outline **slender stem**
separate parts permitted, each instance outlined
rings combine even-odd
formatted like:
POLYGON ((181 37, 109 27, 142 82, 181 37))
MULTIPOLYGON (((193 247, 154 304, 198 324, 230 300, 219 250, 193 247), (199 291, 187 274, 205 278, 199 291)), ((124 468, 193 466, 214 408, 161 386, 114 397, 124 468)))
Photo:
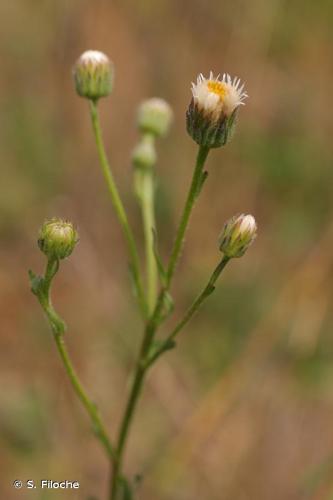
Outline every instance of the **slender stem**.
POLYGON ((110 500, 117 500, 117 495, 119 482, 122 472, 122 466, 124 450, 133 416, 143 383, 145 374, 145 370, 142 366, 138 365, 133 383, 122 421, 118 438, 116 450, 117 454, 116 459, 113 460, 112 480, 111 483, 110 500))
POLYGON ((209 148, 200 145, 198 153, 194 172, 191 185, 183 211, 177 231, 167 271, 167 286, 169 286, 173 276, 176 266, 179 257, 183 246, 185 234, 193 207, 202 183, 202 176, 205 162, 209 152, 209 148))
POLYGON ((154 252, 154 237, 153 232, 155 228, 154 197, 154 188, 153 169, 145 169, 142 173, 142 186, 141 207, 145 241, 146 264, 147 284, 147 295, 148 309, 149 313, 153 312, 155 306, 157 293, 157 267, 154 252))
POLYGON ((202 304, 211 294, 215 289, 215 284, 226 265, 231 258, 224 256, 215 269, 212 274, 207 284, 200 294, 199 294, 190 307, 189 307, 184 316, 178 323, 172 331, 167 337, 161 348, 156 351, 148 361, 148 366, 151 366, 160 356, 165 350, 164 346, 168 345, 185 326, 199 309, 202 304))
MULTIPOLYGON (((143 362, 147 357, 156 328, 155 323, 148 322, 145 331, 142 342, 132 385, 121 423, 118 436, 116 448, 116 458, 113 462, 113 470, 111 486, 111 500, 116 500, 119 483, 119 478, 121 477, 123 456, 128 435, 143 383, 146 371, 146 368, 143 362)), ((159 301, 156 306, 158 310, 164 305, 159 301)))
POLYGON ((53 307, 50 295, 50 289, 52 281, 59 267, 59 262, 54 259, 49 259, 47 265, 44 277, 39 290, 36 295, 50 323, 54 336, 55 342, 66 372, 74 390, 80 400, 88 413, 92 422, 94 431, 96 435, 105 449, 110 459, 115 459, 115 452, 108 436, 107 431, 103 423, 96 406, 89 398, 81 383, 72 363, 64 341, 63 335, 65 330, 65 324, 53 307))
POLYGON ((88 397, 79 379, 71 362, 62 334, 53 335, 61 358, 68 376, 75 392, 90 416, 93 426, 94 432, 104 447, 108 455, 111 459, 115 459, 115 453, 109 439, 107 431, 102 421, 96 406, 88 397))
POLYGON ((117 496, 119 481, 122 471, 122 463, 125 446, 143 383, 148 366, 145 366, 145 361, 150 350, 155 334, 160 322, 164 307, 165 297, 170 286, 177 262, 181 252, 186 231, 194 204, 202 186, 204 165, 210 148, 200 147, 198 153, 195 167, 188 195, 185 204, 178 228, 167 271, 166 282, 159 294, 153 313, 147 323, 145 330, 132 385, 130 392, 128 401, 122 419, 116 447, 117 457, 114 461, 112 484, 111 485, 111 500, 117 500, 117 496))
MULTIPOLYGON (((114 472, 114 479, 113 488, 116 489, 117 475, 119 472, 120 463, 130 424, 135 407, 136 402, 140 394, 146 371, 157 359, 164 351, 163 347, 156 352, 147 364, 143 363, 144 357, 147 353, 151 345, 149 341, 153 332, 156 330, 157 324, 151 324, 149 329, 147 325, 146 333, 140 354, 141 361, 138 365, 137 370, 132 389, 125 412, 123 422, 119 436, 117 451, 118 460, 116 474, 114 472)), ((226 265, 230 261, 229 257, 224 256, 214 270, 207 284, 203 290, 194 301, 187 311, 183 319, 179 322, 171 333, 167 338, 165 343, 172 341, 180 331, 189 321, 205 300, 215 289, 215 284, 226 265)), ((157 305, 158 310, 161 306, 160 301, 157 305)))
POLYGON ((98 112, 97 103, 93 101, 90 101, 90 108, 92 124, 96 143, 100 162, 102 170, 111 198, 115 211, 126 238, 131 259, 131 264, 133 276, 141 312, 142 312, 144 318, 146 318, 148 314, 147 306, 142 282, 140 274, 140 262, 133 234, 122 202, 106 155, 102 135, 98 112))

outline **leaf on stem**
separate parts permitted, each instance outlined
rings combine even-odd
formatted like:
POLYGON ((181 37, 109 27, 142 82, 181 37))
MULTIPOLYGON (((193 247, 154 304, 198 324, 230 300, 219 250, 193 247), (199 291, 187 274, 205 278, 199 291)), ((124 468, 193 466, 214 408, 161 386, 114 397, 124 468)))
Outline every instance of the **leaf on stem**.
POLYGON ((203 297, 204 298, 208 297, 210 295, 214 292, 216 287, 213 285, 208 285, 204 292, 203 297))
POLYGON ((165 286, 167 274, 164 266, 162 262, 161 258, 159 254, 158 247, 157 232, 153 229, 152 228, 153 236, 153 249, 156 262, 159 275, 162 286, 165 286))
POLYGON ((170 293, 166 290, 165 289, 164 294, 163 310, 159 321, 158 324, 162 323, 172 312, 174 309, 174 302, 172 297, 170 293))
POLYGON ((198 197, 208 176, 208 171, 203 171, 199 180, 196 193, 196 197, 198 197))
POLYGON ((31 289, 32 293, 34 293, 37 297, 43 285, 43 277, 35 274, 32 270, 29 270, 28 272, 31 289))
POLYGON ((176 345, 175 341, 171 339, 166 339, 168 340, 156 340, 152 346, 151 357, 153 357, 157 352, 161 354, 166 351, 173 349, 176 345))

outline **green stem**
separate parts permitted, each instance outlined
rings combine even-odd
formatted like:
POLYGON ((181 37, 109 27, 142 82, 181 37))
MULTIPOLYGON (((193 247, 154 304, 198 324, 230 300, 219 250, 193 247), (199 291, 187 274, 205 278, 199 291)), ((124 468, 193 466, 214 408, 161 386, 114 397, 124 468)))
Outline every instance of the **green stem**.
POLYGON ((41 283, 40 289, 36 295, 50 323, 54 336, 55 342, 66 372, 74 390, 80 400, 88 413, 92 422, 94 431, 96 435, 105 449, 110 459, 115 459, 115 452, 108 436, 107 431, 102 421, 96 406, 89 398, 80 381, 70 359, 64 340, 63 336, 65 329, 65 324, 61 318, 56 312, 53 307, 50 295, 50 289, 52 281, 59 267, 59 262, 54 259, 49 259, 47 265, 44 277, 41 283))
POLYGON ((122 472, 122 468, 123 456, 128 434, 138 399, 141 392, 145 374, 145 370, 142 366, 138 365, 133 383, 122 421, 118 438, 116 450, 117 452, 117 457, 113 461, 112 476, 110 496, 110 500, 117 500, 118 489, 122 472))
MULTIPOLYGON (((156 327, 155 324, 149 321, 146 327, 141 346, 136 368, 132 385, 121 423, 117 441, 116 450, 117 455, 115 460, 113 461, 113 465, 110 500, 117 500, 118 487, 120 483, 120 478, 122 474, 122 466, 123 456, 128 435, 133 418, 135 410, 141 391, 146 371, 143 361, 145 360, 148 354, 156 327)), ((155 308, 158 310, 164 305, 159 301, 155 308)))
POLYGON ((97 104, 95 101, 90 101, 90 108, 92 124, 96 143, 100 162, 102 170, 111 198, 115 211, 126 238, 131 259, 131 263, 132 271, 140 308, 140 309, 145 319, 148 315, 147 305, 140 273, 140 262, 133 234, 122 202, 109 164, 106 154, 102 137, 102 133, 99 118, 97 104))
POLYGON ((96 435, 105 449, 108 455, 111 459, 115 459, 115 453, 109 439, 107 431, 102 421, 96 406, 89 398, 80 382, 70 359, 62 334, 54 335, 54 337, 58 350, 66 371, 74 390, 88 413, 92 422, 94 431, 96 435))
POLYGON ((183 246, 186 231, 195 201, 201 189, 204 178, 203 177, 203 171, 205 162, 209 152, 209 148, 200 145, 198 153, 194 172, 191 185, 183 211, 177 231, 167 271, 167 288, 170 284, 183 246))
POLYGON ((145 376, 148 366, 145 366, 145 361, 149 352, 157 329, 160 323, 165 301, 165 296, 170 286, 177 262, 181 252, 186 231, 194 204, 202 186, 204 178, 203 173, 204 165, 210 148, 200 146, 198 153, 196 163, 189 191, 178 228, 166 275, 166 282, 159 295, 153 312, 147 323, 142 343, 132 386, 130 392, 128 401, 122 419, 116 447, 117 457, 114 461, 112 482, 111 487, 111 500, 117 500, 117 496, 118 488, 122 471, 122 463, 125 446, 145 376))
POLYGON ((188 309, 183 317, 172 331, 167 337, 165 341, 162 345, 152 356, 148 361, 148 366, 151 366, 160 356, 166 350, 164 346, 170 345, 171 341, 173 341, 176 336, 185 326, 199 309, 202 304, 211 294, 215 289, 215 284, 226 265, 231 258, 224 256, 215 269, 212 274, 207 284, 201 293, 197 297, 192 304, 188 309))
POLYGON ((142 190, 141 201, 141 206, 145 243, 146 264, 147 284, 147 298, 149 315, 153 312, 155 306, 157 293, 157 267, 154 252, 154 236, 155 224, 154 201, 154 187, 153 170, 149 168, 144 170, 142 173, 141 186, 142 190))

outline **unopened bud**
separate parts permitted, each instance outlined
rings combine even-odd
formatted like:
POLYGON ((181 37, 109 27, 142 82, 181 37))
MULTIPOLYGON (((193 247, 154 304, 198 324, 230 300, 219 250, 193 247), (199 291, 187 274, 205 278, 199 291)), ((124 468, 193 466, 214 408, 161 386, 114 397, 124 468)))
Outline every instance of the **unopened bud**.
POLYGON ((154 139, 149 135, 143 137, 140 142, 135 148, 133 152, 132 159, 133 165, 138 168, 149 168, 153 167, 156 162, 156 152, 154 144, 154 139))
POLYGON ((114 71, 112 62, 109 59, 105 54, 99 51, 88 50, 81 55, 74 66, 73 74, 77 93, 81 96, 93 100, 97 100, 102 97, 108 96, 112 91, 114 71))
POLYGON ((143 133, 150 133, 157 137, 164 136, 168 131, 170 127, 173 115, 172 110, 168 103, 162 99, 158 98, 152 98, 143 102, 140 106, 138 112, 138 124, 139 130, 143 133))
POLYGON ((44 222, 39 234, 38 244, 41 251, 50 259, 63 259, 69 256, 72 252, 78 240, 78 236, 77 232, 74 228, 72 223, 64 221, 57 218, 44 222))
POLYGON ((226 222, 219 240, 220 250, 224 253, 226 257, 232 258, 237 257, 241 257, 252 243, 256 237, 257 229, 256 221, 252 215, 248 215, 240 214, 242 215, 235 216, 226 222))

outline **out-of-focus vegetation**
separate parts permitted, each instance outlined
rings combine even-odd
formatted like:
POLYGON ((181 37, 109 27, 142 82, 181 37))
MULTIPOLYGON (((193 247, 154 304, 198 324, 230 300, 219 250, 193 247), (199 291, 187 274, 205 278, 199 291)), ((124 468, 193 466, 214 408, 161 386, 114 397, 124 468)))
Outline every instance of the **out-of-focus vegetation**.
POLYGON ((139 242, 142 238, 139 213, 132 195, 131 150, 136 141, 135 114, 140 99, 156 95, 167 99, 175 111, 173 133, 159 144, 157 212, 163 256, 167 257, 195 157, 196 146, 185 133, 184 116, 190 97, 190 83, 199 72, 228 72, 245 80, 250 99, 241 111, 236 136, 225 149, 212 152, 209 159, 209 178, 195 211, 173 293, 178 303, 171 325, 202 286, 218 259, 217 238, 224 221, 236 212, 252 212, 258 220, 259 237, 244 258, 230 264, 216 292, 179 338, 178 349, 168 354, 152 371, 136 418, 127 454, 127 471, 144 476, 138 498, 161 500, 294 500, 333 499, 333 336, 332 331, 333 195, 333 117, 330 102, 332 81, 333 3, 328 0, 255 0, 213 1, 192 0, 96 1, 4 0, 0 3, 1 96, 0 147, 0 364, 0 441, 1 499, 105 498, 109 471, 103 452, 89 430, 88 420, 74 396, 56 354, 48 326, 28 286, 27 268, 40 269, 44 263, 35 243, 38 228, 45 218, 57 215, 75 221, 82 240, 57 277, 54 298, 69 326, 67 341, 81 377, 99 405, 114 436, 124 402, 128 379, 141 333, 130 289, 125 248, 100 174, 85 101, 74 94, 70 70, 76 57, 87 48, 103 50, 115 61, 116 79, 113 95, 101 104, 107 148, 139 242), (13 479, 80 480, 80 493, 13 490, 13 479))

